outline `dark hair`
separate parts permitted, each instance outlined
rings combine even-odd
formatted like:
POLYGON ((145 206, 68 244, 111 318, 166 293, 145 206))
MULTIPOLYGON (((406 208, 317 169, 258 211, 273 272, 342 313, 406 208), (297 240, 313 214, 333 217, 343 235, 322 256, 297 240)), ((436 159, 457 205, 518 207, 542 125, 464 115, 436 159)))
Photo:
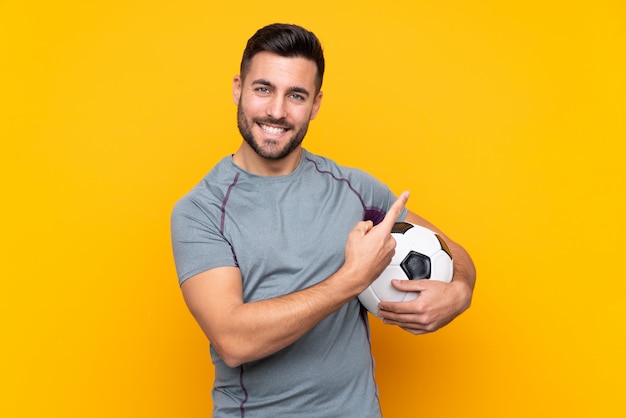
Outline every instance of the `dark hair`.
POLYGON ((285 57, 300 57, 309 59, 315 62, 317 67, 316 84, 318 92, 321 88, 325 66, 323 51, 320 41, 315 34, 297 25, 276 23, 264 27, 260 29, 249 39, 245 48, 240 66, 240 74, 243 79, 247 75, 252 58, 259 52, 270 52, 285 57))

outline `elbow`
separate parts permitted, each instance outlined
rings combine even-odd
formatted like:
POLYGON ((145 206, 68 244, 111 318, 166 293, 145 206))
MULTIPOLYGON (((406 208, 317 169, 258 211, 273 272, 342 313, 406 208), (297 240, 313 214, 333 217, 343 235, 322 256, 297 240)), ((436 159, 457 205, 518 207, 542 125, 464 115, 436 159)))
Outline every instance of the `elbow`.
POLYGON ((242 364, 246 362, 240 357, 226 354, 226 355, 222 354, 218 352, 222 360, 228 367, 232 368, 236 368, 242 365, 242 364))
POLYGON ((254 360, 254 358, 251 358, 249 354, 242 350, 240 346, 232 343, 228 344, 212 342, 213 347, 219 356, 223 363, 227 366, 231 368, 236 368, 249 361, 254 360))

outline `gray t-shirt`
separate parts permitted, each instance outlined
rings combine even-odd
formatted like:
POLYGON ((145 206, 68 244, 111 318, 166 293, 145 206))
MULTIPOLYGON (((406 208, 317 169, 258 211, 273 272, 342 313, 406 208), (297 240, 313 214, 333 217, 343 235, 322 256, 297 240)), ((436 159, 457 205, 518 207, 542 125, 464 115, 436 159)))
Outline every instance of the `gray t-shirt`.
MULTIPOLYGON (((247 302, 281 296, 319 283, 337 271, 343 263, 346 237, 358 221, 369 220, 379 223, 395 199, 389 188, 363 171, 339 166, 330 160, 304 151, 296 171, 284 176, 268 177, 254 175, 236 166, 230 156, 225 158, 193 189, 176 204, 172 216, 172 241, 179 283, 208 269, 224 266, 235 266, 240 269, 243 281, 243 300, 247 302)), ((211 346, 211 354, 215 369, 214 396, 214 417, 380 417, 380 412, 370 347, 367 316, 356 298, 325 319, 293 344, 268 357, 233 368, 226 366, 211 346)), ((404 209, 399 220, 407 216, 404 209)))

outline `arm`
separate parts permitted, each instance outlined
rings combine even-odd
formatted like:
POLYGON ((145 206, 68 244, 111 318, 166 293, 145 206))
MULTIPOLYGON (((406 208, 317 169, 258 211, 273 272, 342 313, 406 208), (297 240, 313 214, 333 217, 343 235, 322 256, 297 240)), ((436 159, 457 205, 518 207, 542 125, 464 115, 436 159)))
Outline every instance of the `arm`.
POLYGON ((359 222, 349 234, 345 251, 345 262, 337 272, 318 284, 302 290, 276 298, 244 303, 242 299, 242 280, 239 269, 232 267, 223 267, 209 270, 187 279, 181 286, 187 306, 214 347, 228 366, 233 367, 274 353, 294 342, 321 321, 364 290, 382 271, 389 263, 394 252, 395 242, 389 233, 408 198, 408 193, 403 193, 396 201, 382 222, 374 228, 371 222, 359 222))
POLYGON ((380 309, 378 313, 383 319, 385 323, 399 326, 410 333, 417 334, 432 332, 446 325, 467 309, 470 305, 475 282, 476 272, 472 259, 466 251, 460 245, 453 241, 431 223, 410 211, 405 221, 426 227, 438 233, 445 241, 451 251, 454 262, 454 269, 453 280, 449 283, 426 280, 403 280, 393 281, 393 286, 402 291, 420 292, 420 297, 408 302, 384 302, 379 305, 380 309))

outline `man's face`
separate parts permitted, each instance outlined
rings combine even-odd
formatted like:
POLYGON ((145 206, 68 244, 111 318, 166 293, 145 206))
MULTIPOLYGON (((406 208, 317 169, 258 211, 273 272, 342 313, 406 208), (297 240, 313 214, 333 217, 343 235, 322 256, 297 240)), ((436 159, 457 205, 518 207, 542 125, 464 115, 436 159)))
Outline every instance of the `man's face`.
POLYGON ((261 52, 254 56, 245 79, 236 76, 233 83, 233 98, 238 107, 238 125, 241 135, 249 146, 261 157, 274 160, 282 159, 299 147, 307 132, 309 121, 315 118, 321 104, 322 92, 316 94, 315 79, 317 68, 314 62, 305 58, 295 57, 286 58, 269 52, 261 52))

